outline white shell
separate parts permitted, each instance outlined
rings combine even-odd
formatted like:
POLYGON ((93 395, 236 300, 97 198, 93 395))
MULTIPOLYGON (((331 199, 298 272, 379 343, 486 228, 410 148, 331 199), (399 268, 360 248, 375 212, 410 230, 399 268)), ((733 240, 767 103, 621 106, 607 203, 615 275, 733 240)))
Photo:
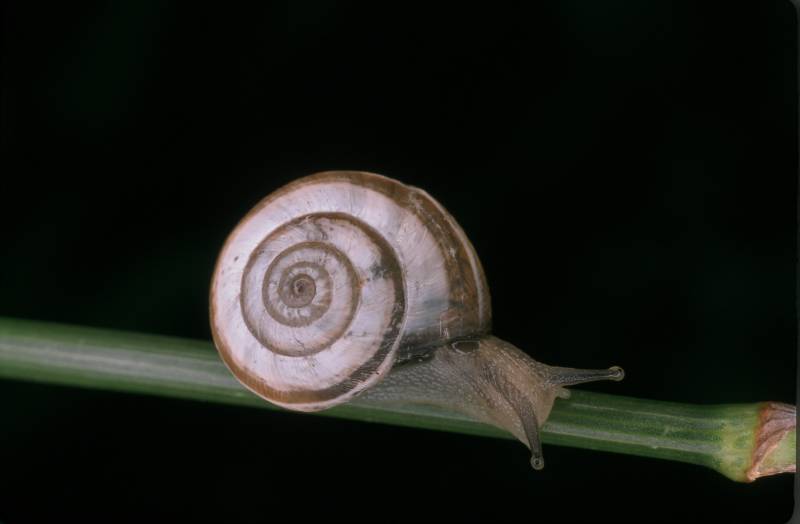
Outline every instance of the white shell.
POLYGON ((224 244, 214 273, 210 301, 212 333, 223 360, 242 383, 270 402, 295 410, 314 411, 342 403, 381 379, 390 369, 399 354, 411 353, 417 349, 490 332, 490 300, 483 272, 473 248, 456 222, 428 193, 379 175, 359 172, 326 172, 297 180, 264 199, 240 222, 224 244))

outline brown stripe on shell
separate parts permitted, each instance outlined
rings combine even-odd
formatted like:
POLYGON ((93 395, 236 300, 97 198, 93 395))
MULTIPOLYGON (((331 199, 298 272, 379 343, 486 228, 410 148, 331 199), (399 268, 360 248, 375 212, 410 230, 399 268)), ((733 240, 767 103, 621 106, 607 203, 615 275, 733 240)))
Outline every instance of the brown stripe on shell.
MULTIPOLYGON (((354 269, 346 256, 330 245, 322 242, 309 241, 296 244, 276 256, 263 277, 262 288, 259 292, 261 296, 264 309, 275 321, 293 327, 301 327, 309 325, 324 315, 327 309, 315 311, 311 316, 300 321, 293 321, 289 319, 282 318, 275 305, 268 300, 266 289, 274 268, 281 259, 295 252, 305 249, 320 251, 337 260, 339 264, 348 274, 352 287, 354 300, 351 306, 346 319, 336 330, 328 333, 326 337, 313 346, 294 349, 290 352, 279 346, 270 343, 262 337, 255 321, 249 314, 245 298, 251 292, 257 291, 246 289, 247 276, 253 266, 255 259, 262 247, 287 230, 294 227, 298 223, 309 219, 309 216, 303 216, 281 226, 263 240, 252 254, 243 274, 240 301, 245 323, 252 334, 262 345, 277 353, 289 356, 308 356, 323 350, 340 337, 349 327, 358 306, 359 288, 359 281, 354 269)), ((315 218, 343 219, 349 222, 354 222, 351 217, 329 213, 315 215, 315 218)), ((356 226, 363 227, 363 223, 356 226)), ((328 299, 327 306, 331 305, 328 299)), ((324 268, 319 268, 324 272, 324 268)))
MULTIPOLYGON (((234 363, 221 336, 212 328, 214 340, 224 361, 242 383, 261 396, 280 404, 297 405, 297 409, 321 409, 302 405, 328 403, 324 407, 338 403, 355 394, 360 384, 373 379, 375 374, 383 374, 392 363, 383 361, 397 347, 397 356, 413 352, 414 348, 433 346, 447 341, 475 337, 489 332, 491 320, 490 298, 483 270, 473 247, 456 221, 440 204, 424 191, 377 174, 352 171, 331 171, 308 176, 287 184, 262 200, 241 220, 240 225, 286 194, 310 185, 333 182, 345 183, 375 191, 392 200, 395 204, 413 214, 428 228, 441 254, 448 280, 449 296, 447 306, 438 319, 432 319, 431 325, 414 333, 402 333, 407 307, 402 269, 395 258, 381 262, 388 271, 382 271, 384 277, 394 278, 394 288, 398 299, 377 351, 370 360, 362 365, 344 382, 318 391, 304 390, 283 391, 272 388, 263 379, 249 374, 234 363)), ((385 245, 385 240, 371 227, 364 229, 385 245)), ((210 307, 213 327, 216 323, 216 308, 212 301, 210 307)), ((219 274, 221 255, 213 276, 215 281, 219 274)), ((233 238, 240 226, 228 237, 233 238)), ((214 287, 216 283, 212 281, 212 298, 214 287)))
POLYGON ((399 351, 413 353, 415 348, 437 345, 452 340, 488 334, 491 328, 491 310, 490 297, 484 271, 472 245, 464 232, 453 217, 445 210, 443 206, 426 192, 420 189, 381 175, 366 172, 348 171, 329 171, 308 176, 289 184, 283 189, 290 191, 302 186, 324 182, 345 182, 380 192, 400 206, 413 213, 432 231, 446 265, 450 290, 450 307, 427 331, 404 335, 399 351))
MULTIPOLYGON (((393 349, 398 345, 405 317, 406 304, 402 269, 394 256, 385 256, 394 252, 383 237, 372 227, 343 213, 319 213, 300 217, 274 231, 276 232, 294 223, 310 219, 325 218, 350 222, 357 227, 379 246, 381 255, 380 271, 373 272, 373 277, 392 279, 395 296, 392 301, 394 305, 378 348, 371 358, 351 373, 346 380, 330 387, 316 390, 297 389, 283 390, 271 387, 262 377, 257 376, 246 368, 237 364, 231 356, 231 352, 222 338, 212 329, 213 339, 224 362, 240 382, 260 396, 281 404, 311 405, 311 408, 297 408, 311 410, 320 409, 313 405, 329 402, 334 399, 346 399, 362 384, 375 377, 393 349)), ((213 299, 211 305, 212 326, 217 318, 213 299)), ((354 275, 354 284, 360 289, 360 279, 354 275)), ((255 337, 263 344, 252 327, 248 326, 255 337)), ((359 297, 359 290, 355 288, 353 296, 359 297)), ((298 357, 313 359, 313 355, 298 357)), ((266 242, 273 232, 261 242, 266 242)), ((315 244, 313 241, 305 244, 315 244)), ((347 266, 352 267, 347 261, 347 266)))

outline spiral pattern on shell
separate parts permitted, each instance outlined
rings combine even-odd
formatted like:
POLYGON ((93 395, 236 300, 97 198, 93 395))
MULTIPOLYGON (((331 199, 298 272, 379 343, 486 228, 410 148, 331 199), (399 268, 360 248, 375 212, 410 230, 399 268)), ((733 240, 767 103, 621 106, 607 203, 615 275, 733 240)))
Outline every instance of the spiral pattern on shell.
POLYGON ((240 223, 227 240, 216 266, 211 292, 212 333, 223 360, 243 384, 272 403, 309 412, 344 402, 384 377, 400 354, 421 347, 488 332, 490 319, 489 301, 482 269, 463 231, 438 203, 422 191, 378 175, 356 172, 328 172, 300 179, 265 198, 240 223))

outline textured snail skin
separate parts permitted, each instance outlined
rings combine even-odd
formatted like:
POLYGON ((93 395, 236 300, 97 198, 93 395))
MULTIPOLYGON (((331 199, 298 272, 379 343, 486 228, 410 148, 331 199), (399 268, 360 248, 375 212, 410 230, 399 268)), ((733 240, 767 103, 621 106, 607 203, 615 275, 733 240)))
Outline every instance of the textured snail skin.
POLYGON ((512 345, 490 335, 491 314, 489 293, 482 267, 472 245, 453 217, 426 192, 377 174, 335 170, 301 178, 272 193, 253 208, 232 231, 219 255, 210 290, 210 325, 215 344, 225 364, 242 384, 271 403, 298 411, 320 411, 362 395, 383 403, 416 403, 463 414, 510 431, 531 449, 533 468, 543 467, 539 434, 556 398, 569 395, 564 386, 596 380, 621 380, 622 369, 586 370, 554 367, 539 363, 512 345))
POLYGON ((395 366, 388 377, 359 397, 372 403, 390 406, 422 405, 449 412, 461 413, 478 421, 504 429, 528 446, 532 453, 531 464, 536 470, 543 467, 539 429, 548 418, 556 398, 569 398, 569 392, 565 386, 598 380, 620 380, 625 376, 621 368, 613 367, 607 370, 584 370, 549 366, 533 359, 511 344, 493 336, 487 336, 479 339, 459 341, 437 348, 418 360, 395 366))

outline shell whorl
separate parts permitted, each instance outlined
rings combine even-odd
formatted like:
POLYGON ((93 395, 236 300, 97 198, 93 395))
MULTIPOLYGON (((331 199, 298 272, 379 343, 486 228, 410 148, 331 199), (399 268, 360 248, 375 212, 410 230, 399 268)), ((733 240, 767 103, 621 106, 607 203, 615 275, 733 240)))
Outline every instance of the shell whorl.
POLYGON ((313 411, 344 402, 384 377, 398 356, 455 339, 483 335, 490 330, 490 301, 483 271, 474 250, 459 226, 441 205, 423 191, 379 175, 345 171, 320 173, 294 181, 265 198, 243 219, 228 238, 218 259, 211 288, 211 324, 215 343, 225 363, 245 386, 269 401, 291 409, 313 411))

